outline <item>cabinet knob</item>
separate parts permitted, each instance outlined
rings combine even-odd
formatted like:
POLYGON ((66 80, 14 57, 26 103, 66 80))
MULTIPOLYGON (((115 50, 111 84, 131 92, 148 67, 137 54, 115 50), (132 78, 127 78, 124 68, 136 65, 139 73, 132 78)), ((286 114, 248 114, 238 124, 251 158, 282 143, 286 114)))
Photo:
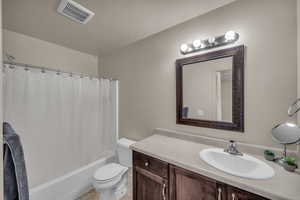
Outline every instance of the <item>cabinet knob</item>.
POLYGON ((145 162, 144 166, 145 164, 145 167, 148 167, 149 166, 149 162, 145 162))

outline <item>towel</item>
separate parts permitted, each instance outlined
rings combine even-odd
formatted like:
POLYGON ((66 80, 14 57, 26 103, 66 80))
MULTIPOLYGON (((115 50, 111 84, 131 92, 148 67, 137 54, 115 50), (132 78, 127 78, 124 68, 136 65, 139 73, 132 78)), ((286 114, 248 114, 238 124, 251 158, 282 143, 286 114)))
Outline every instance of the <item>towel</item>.
POLYGON ((20 139, 19 137, 8 123, 4 122, 3 125, 3 135, 4 147, 3 151, 4 155, 3 159, 4 177, 4 200, 29 200, 29 193, 27 175, 25 163, 24 154, 20 139))
POLYGON ((188 118, 189 107, 183 107, 182 110, 182 118, 185 118, 183 119, 188 118))

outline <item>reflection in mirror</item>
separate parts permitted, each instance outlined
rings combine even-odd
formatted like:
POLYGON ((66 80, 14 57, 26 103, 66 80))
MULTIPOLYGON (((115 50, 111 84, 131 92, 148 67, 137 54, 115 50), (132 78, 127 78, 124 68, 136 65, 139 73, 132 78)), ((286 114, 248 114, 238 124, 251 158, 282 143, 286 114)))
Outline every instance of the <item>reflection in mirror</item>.
POLYGON ((232 122, 232 68, 233 58, 231 55, 230 57, 220 58, 218 59, 195 63, 190 64, 183 67, 182 77, 183 81, 183 105, 182 118, 191 119, 195 119, 215 121, 221 121, 232 122))

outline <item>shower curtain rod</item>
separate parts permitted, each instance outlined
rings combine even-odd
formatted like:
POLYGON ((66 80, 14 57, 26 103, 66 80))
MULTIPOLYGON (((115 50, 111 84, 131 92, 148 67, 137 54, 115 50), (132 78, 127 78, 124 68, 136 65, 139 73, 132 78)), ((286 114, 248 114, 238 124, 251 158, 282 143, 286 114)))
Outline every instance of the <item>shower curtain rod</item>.
POLYGON ((45 67, 37 66, 23 63, 19 63, 10 61, 4 61, 3 64, 13 65, 15 65, 11 67, 18 66, 20 66, 26 68, 24 69, 29 68, 38 69, 42 71, 43 72, 50 71, 58 73, 56 74, 65 73, 70 74, 70 76, 77 75, 81 77, 87 77, 99 79, 103 78, 104 79, 109 79, 111 81, 118 81, 118 79, 111 78, 105 77, 101 77, 93 76, 81 73, 68 72, 55 69, 53 69, 45 67))

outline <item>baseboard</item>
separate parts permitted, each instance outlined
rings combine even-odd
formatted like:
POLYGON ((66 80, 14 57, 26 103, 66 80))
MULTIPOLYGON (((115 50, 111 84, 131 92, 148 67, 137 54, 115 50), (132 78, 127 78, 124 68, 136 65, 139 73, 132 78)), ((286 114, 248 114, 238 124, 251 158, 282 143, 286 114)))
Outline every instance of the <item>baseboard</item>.
POLYGON ((95 171, 98 168, 109 162, 113 161, 113 153, 88 165, 76 170, 69 173, 63 176, 31 189, 30 190, 30 200, 76 200, 79 196, 92 188, 92 177, 95 171))

